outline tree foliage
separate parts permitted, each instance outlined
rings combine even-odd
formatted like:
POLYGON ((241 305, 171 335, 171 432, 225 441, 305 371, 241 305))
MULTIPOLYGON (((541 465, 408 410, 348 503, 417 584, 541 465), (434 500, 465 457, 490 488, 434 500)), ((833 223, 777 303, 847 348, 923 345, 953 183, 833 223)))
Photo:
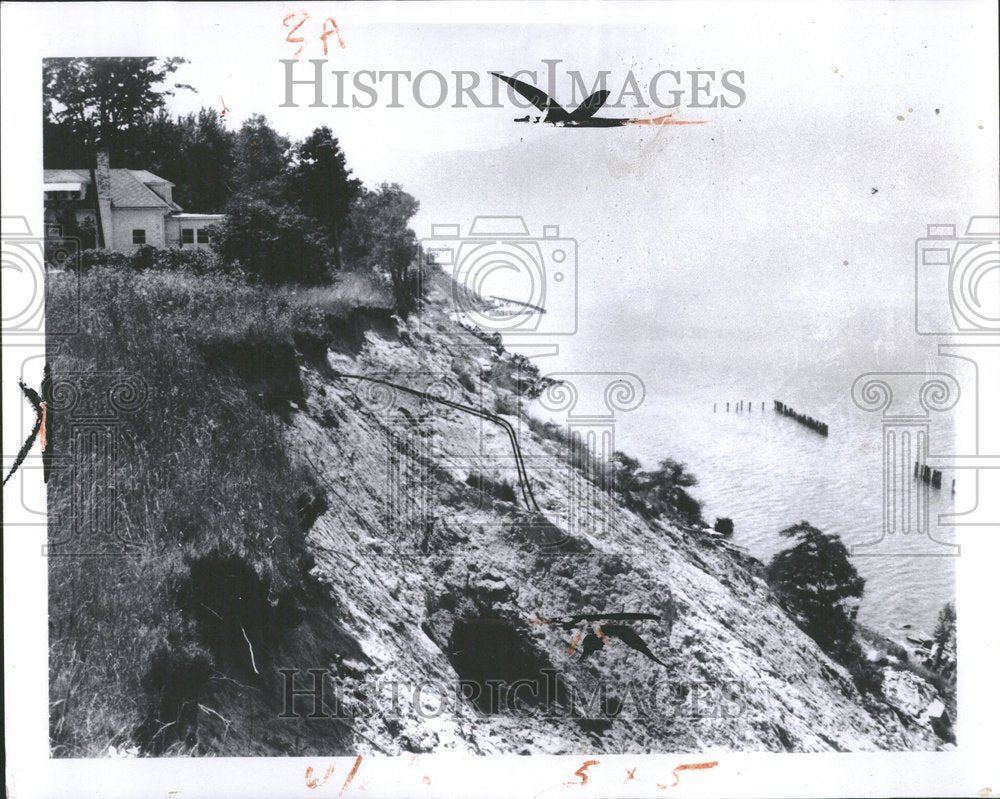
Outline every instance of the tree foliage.
POLYGON ((287 192, 293 202, 305 213, 316 219, 329 237, 333 249, 335 269, 342 269, 342 244, 343 234, 352 205, 361 193, 361 181, 353 178, 338 140, 333 135, 329 128, 324 126, 316 129, 305 139, 294 146, 292 162, 286 179, 287 192))
POLYGON ((419 208, 419 202, 396 183, 382 183, 375 190, 362 190, 351 212, 347 249, 350 258, 360 267, 385 273, 389 278, 398 309, 404 313, 414 309, 421 290, 416 236, 408 224, 419 208))
POLYGON ((266 201, 241 195, 230 204, 224 222, 213 230, 213 244, 224 261, 266 284, 278 284, 292 282, 307 284, 319 284, 329 281, 328 252, 322 237, 316 234, 311 220, 289 207, 275 207, 266 201))
POLYGON ((284 178, 291 162, 292 145, 289 139, 276 131, 262 114, 254 114, 246 120, 235 134, 233 142, 233 180, 238 191, 266 200, 276 204, 282 202, 285 188, 284 178))
POLYGON ((939 613, 933 636, 934 642, 937 646, 933 664, 934 670, 940 670, 946 648, 957 649, 957 636, 956 627, 957 617, 954 604, 950 602, 944 605, 939 613))
POLYGON ((697 485, 697 478, 688 471, 686 465, 668 458, 660 461, 656 469, 643 470, 639 461, 617 450, 611 457, 610 467, 612 471, 614 490, 622 496, 628 507, 648 517, 678 516, 688 523, 695 524, 701 521, 702 504, 688 493, 688 489, 697 485))
POLYGON ((781 603, 797 622, 827 653, 844 662, 848 657, 855 630, 855 621, 859 602, 863 594, 865 582, 851 562, 846 547, 837 535, 825 533, 803 521, 781 531, 781 535, 794 541, 794 545, 776 554, 767 566, 767 581, 781 603))
POLYGON ((187 60, 180 58, 122 57, 115 58, 46 58, 43 62, 43 104, 45 119, 63 127, 85 147, 93 148, 99 141, 111 147, 127 138, 140 122, 164 106, 167 97, 173 95, 175 89, 192 87, 177 83, 168 86, 168 78, 187 60))

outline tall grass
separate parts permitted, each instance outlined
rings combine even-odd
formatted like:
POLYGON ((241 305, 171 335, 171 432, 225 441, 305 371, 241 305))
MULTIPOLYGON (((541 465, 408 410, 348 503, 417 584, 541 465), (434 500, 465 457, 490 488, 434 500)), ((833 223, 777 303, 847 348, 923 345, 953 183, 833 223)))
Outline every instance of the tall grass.
MULTIPOLYGON (((206 719, 219 709, 211 707, 212 686, 234 680, 191 608, 193 568, 208 563, 243 563, 251 576, 234 577, 275 599, 299 596, 309 563, 301 542, 320 502, 312 475, 288 458, 283 424, 275 408, 301 397, 294 341, 305 333, 323 341, 358 308, 391 309, 392 295, 359 275, 327 288, 254 288, 231 278, 97 268, 82 275, 53 274, 48 284, 47 309, 50 327, 64 329, 78 312, 74 286, 79 279, 81 322, 77 335, 50 338, 48 356, 52 372, 51 427, 56 457, 49 485, 50 541, 50 731, 54 756, 91 756, 137 742, 157 751, 206 750, 205 736, 192 732, 191 710, 206 719), (115 454, 96 464, 70 440, 83 422, 80 408, 60 408, 60 386, 75 385, 89 401, 100 401, 119 376, 144 386, 144 401, 114 418, 115 454), (80 557, 79 552, 104 552, 104 556, 80 557)), ((272 631, 246 623, 246 647, 266 651, 272 631)), ((247 611, 236 608, 234 618, 242 620, 247 611)))

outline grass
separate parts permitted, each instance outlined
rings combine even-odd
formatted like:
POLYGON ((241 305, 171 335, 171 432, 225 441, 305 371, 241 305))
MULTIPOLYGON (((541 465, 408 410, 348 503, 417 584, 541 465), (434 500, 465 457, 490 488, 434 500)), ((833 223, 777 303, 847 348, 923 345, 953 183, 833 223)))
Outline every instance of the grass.
POLYGON ((237 729, 244 702, 233 685, 274 698, 262 667, 289 647, 350 647, 333 628, 302 627, 303 608, 322 600, 309 587, 310 560, 303 547, 304 535, 325 502, 312 475, 286 455, 284 426, 276 409, 303 398, 295 359, 302 343, 329 343, 357 333, 358 313, 391 314, 392 296, 378 285, 355 274, 330 287, 293 290, 253 287, 231 278, 96 268, 83 275, 53 274, 49 279, 47 314, 52 328, 65 328, 76 311, 74 287, 78 278, 84 317, 77 335, 50 338, 48 355, 53 381, 48 395, 55 465, 49 484, 50 542, 50 729, 53 756, 95 756, 138 743, 146 752, 255 751, 264 754, 291 749, 279 730, 265 743, 236 740, 255 733, 237 729), (79 434, 85 429, 84 404, 105 407, 113 384, 123 379, 140 388, 113 418, 116 451, 88 455, 79 434), (218 634, 211 615, 242 634, 235 641, 218 634), (67 408, 67 386, 75 388, 84 401, 67 408), (298 624, 295 642, 281 638, 298 624), (97 557, 70 556, 82 552, 105 554, 97 557))

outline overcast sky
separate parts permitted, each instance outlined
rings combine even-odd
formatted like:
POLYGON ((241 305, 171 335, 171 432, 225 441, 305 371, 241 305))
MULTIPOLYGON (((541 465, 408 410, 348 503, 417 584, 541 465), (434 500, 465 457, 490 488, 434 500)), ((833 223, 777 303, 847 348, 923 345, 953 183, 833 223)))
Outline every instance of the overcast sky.
MULTIPOLYGON (((740 108, 680 109, 678 116, 705 120, 705 125, 574 130, 513 123, 524 112, 515 108, 422 109, 402 90, 404 108, 345 108, 308 108, 309 90, 297 89, 302 107, 282 109, 284 69, 278 60, 295 54, 282 21, 290 9, 276 4, 229 5, 227 15, 202 15, 190 5, 151 7, 145 24, 138 6, 132 8, 133 23, 111 30, 71 7, 56 36, 72 35, 72 48, 55 40, 49 53, 182 55, 191 61, 176 76, 199 91, 178 93, 170 105, 178 113, 225 104, 231 126, 256 111, 293 138, 328 124, 340 138, 354 172, 366 182, 399 181, 421 201, 417 232, 425 236, 433 222, 468 224, 478 214, 523 214, 533 233, 550 224, 578 242, 581 333, 562 347, 585 360, 609 345, 607 331, 645 322, 656 332, 608 355, 621 360, 642 349, 728 331, 715 345, 736 360, 754 357, 761 342, 793 352, 805 340, 845 353, 891 351, 908 337, 899 326, 912 325, 913 243, 930 222, 958 222, 997 207, 997 78, 991 26, 974 23, 995 12, 991 3, 717 4, 616 7, 595 5, 511 7, 538 20, 531 24, 482 24, 516 16, 496 6, 335 6, 344 48, 329 36, 329 70, 478 71, 544 69, 542 59, 562 59, 562 67, 590 76, 609 69, 613 88, 632 70, 642 88, 661 69, 743 71, 746 101, 740 108)), ((331 6, 317 5, 297 33, 305 38, 301 58, 323 58, 320 31, 331 6)), ((633 115, 613 108, 605 116, 633 115)), ((565 81, 557 98, 567 102, 565 81)))

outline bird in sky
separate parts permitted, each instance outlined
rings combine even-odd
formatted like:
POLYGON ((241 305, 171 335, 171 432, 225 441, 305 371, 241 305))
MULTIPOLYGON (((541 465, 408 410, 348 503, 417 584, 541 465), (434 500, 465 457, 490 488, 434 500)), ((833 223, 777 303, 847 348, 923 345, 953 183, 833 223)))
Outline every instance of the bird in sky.
POLYGON ((649 118, 604 118, 595 116, 610 96, 610 92, 603 89, 593 93, 571 112, 567 111, 545 92, 532 85, 497 72, 490 72, 493 76, 505 82, 544 114, 544 118, 536 115, 533 120, 531 114, 515 119, 514 122, 544 122, 558 127, 599 128, 620 127, 626 125, 660 125, 703 124, 703 121, 673 119, 671 114, 649 118))

